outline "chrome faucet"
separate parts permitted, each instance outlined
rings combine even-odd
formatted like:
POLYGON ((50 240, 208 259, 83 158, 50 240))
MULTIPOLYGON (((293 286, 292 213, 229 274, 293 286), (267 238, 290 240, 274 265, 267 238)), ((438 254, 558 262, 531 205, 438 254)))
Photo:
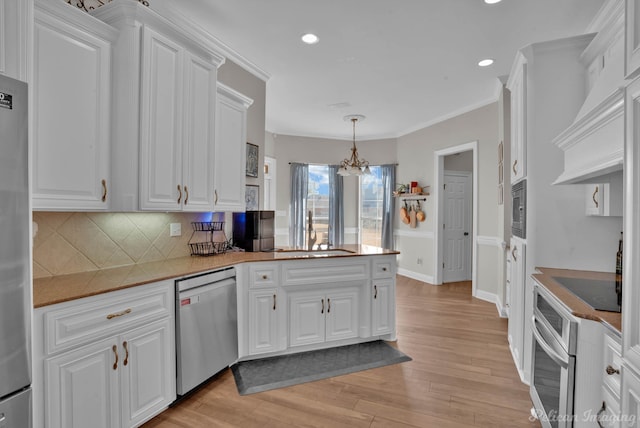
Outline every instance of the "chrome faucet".
POLYGON ((316 242, 317 238, 317 234, 313 228, 313 221, 312 212, 310 209, 308 212, 308 235, 307 250, 313 250, 313 246, 316 242), (312 233, 313 231, 313 235, 312 237, 312 233))

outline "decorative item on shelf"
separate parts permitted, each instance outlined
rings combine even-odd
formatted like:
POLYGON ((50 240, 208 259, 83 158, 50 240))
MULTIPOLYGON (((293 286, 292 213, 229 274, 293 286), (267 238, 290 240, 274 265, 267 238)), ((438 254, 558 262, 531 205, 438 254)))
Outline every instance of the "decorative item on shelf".
POLYGON ((358 176, 363 174, 367 175, 371 174, 368 161, 364 159, 360 159, 358 156, 355 137, 355 128, 356 122, 365 120, 365 116, 361 115, 349 115, 344 117, 344 121, 351 121, 353 129, 353 145, 351 149, 351 154, 350 158, 346 158, 341 162, 337 174, 344 176, 353 175, 358 176))
POLYGON ((191 251, 191 255, 208 256, 225 253, 230 247, 229 242, 226 237, 224 230, 224 222, 191 222, 193 231, 189 241, 189 246, 191 251))
MULTIPOLYGON (((72 5, 76 6, 78 8, 88 12, 106 4, 112 0, 66 0, 66 3, 72 5)), ((136 0, 141 4, 145 6, 149 7, 149 2, 146 0, 136 0)))

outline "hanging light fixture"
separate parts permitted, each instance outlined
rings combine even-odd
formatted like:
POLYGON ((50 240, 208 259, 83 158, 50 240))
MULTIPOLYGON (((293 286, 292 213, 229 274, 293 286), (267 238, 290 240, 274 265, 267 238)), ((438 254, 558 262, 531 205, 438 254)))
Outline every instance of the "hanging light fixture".
POLYGON ((365 116, 361 115, 349 115, 344 117, 344 121, 351 121, 353 129, 353 145, 351 149, 351 155, 349 159, 345 158, 341 163, 337 173, 341 176, 371 174, 369 166, 369 162, 364 159, 359 159, 358 154, 355 137, 355 130, 356 122, 365 120, 365 116))

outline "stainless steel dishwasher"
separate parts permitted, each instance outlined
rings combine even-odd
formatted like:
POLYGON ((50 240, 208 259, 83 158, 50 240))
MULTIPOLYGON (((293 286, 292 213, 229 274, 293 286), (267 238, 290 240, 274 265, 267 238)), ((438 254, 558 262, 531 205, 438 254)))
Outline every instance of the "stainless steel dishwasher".
POLYGON ((233 267, 176 281, 176 338, 177 360, 177 394, 183 395, 209 378, 235 362, 238 357, 236 280, 235 268, 233 267))

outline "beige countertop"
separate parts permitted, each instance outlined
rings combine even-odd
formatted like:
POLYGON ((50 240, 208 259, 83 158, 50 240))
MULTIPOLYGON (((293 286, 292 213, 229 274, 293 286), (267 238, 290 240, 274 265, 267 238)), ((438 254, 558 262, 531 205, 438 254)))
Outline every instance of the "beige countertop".
POLYGON ((339 248, 350 252, 327 256, 302 255, 294 249, 287 249, 277 252, 232 252, 207 257, 195 256, 179 258, 74 274, 34 279, 33 284, 33 299, 35 308, 100 294, 153 282, 195 274, 247 262, 311 259, 334 257, 338 258, 374 255, 388 255, 399 254, 399 252, 366 245, 344 245, 339 248))
POLYGON ((621 313, 603 311, 595 310, 579 298, 566 288, 553 279, 553 277, 561 277, 603 280, 615 280, 615 273, 561 269, 538 267, 537 270, 542 273, 531 275, 569 308, 574 316, 585 319, 601 322, 609 326, 616 334, 621 334, 621 313))

